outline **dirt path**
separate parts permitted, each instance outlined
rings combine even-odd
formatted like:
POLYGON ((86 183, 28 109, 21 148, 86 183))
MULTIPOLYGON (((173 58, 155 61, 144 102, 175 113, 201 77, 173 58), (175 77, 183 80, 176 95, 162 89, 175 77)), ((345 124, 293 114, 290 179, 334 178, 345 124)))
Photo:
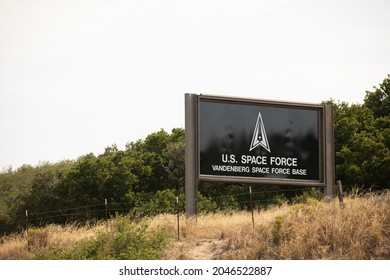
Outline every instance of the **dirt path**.
POLYGON ((228 239, 202 239, 200 240, 182 241, 174 243, 174 245, 165 257, 171 259, 176 259, 199 260, 216 260, 221 259, 224 252, 226 252, 227 245, 228 239))
POLYGON ((227 241, 228 240, 207 239, 209 240, 203 240, 198 243, 197 244, 190 252, 190 254, 194 260, 214 260, 221 259, 222 254, 226 251, 227 241))

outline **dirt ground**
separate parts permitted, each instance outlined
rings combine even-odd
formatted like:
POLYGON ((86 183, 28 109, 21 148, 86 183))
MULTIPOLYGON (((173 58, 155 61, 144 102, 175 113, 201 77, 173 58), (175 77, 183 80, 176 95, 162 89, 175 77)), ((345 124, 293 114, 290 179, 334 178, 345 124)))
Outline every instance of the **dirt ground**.
POLYGON ((183 241, 178 241, 174 243, 173 247, 168 250, 163 258, 170 259, 193 260, 217 260, 222 259, 222 255, 226 250, 228 239, 199 239, 201 240, 183 241))

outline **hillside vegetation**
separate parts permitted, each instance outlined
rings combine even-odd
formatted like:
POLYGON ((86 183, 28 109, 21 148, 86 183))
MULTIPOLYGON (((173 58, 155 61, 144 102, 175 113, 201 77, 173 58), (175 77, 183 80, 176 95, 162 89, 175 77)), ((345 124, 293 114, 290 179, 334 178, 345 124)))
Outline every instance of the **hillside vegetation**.
POLYGON ((342 208, 336 201, 324 203, 323 198, 323 189, 294 186, 273 186, 200 182, 197 197, 197 217, 187 219, 184 215, 185 187, 184 160, 185 136, 184 128, 175 128, 169 133, 163 130, 150 134, 145 139, 128 143, 122 151, 115 144, 106 148, 101 155, 87 154, 75 160, 67 160, 55 163, 42 163, 37 166, 24 165, 16 169, 11 167, 0 172, 0 259, 355 259, 390 259, 390 201, 389 197, 390 175, 390 74, 377 89, 367 91, 363 104, 348 104, 344 102, 327 101, 334 109, 336 179, 342 181, 345 193, 349 193, 342 208), (180 218, 180 229, 177 233, 177 213, 180 218), (359 185, 362 191, 358 196, 354 190, 359 185), (253 223, 251 212, 255 208, 253 223), (251 186, 251 196, 247 191, 251 186))
POLYGON ((79 227, 75 225, 60 226, 52 225, 37 229, 31 229, 23 234, 3 237, 0 243, 0 259, 171 259, 234 259, 238 260, 265 259, 296 259, 300 260, 317 259, 351 259, 358 260, 381 259, 390 259, 390 192, 384 192, 380 194, 351 195, 344 199, 344 206, 337 201, 327 203, 311 198, 305 203, 299 203, 292 205, 283 205, 254 213, 254 228, 250 212, 220 212, 200 215, 195 218, 187 219, 182 215, 180 219, 180 240, 178 240, 177 225, 177 216, 170 214, 163 214, 134 221, 130 216, 118 217, 107 222, 79 227))
MULTIPOLYGON (((185 134, 183 128, 176 128, 169 133, 163 130, 148 135, 145 139, 128 143, 122 151, 115 144, 106 148, 101 155, 87 154, 75 160, 68 160, 55 163, 42 163, 37 166, 24 165, 16 169, 9 168, 0 173, 0 234, 8 234, 25 230, 27 214, 29 226, 41 226, 48 224, 86 223, 105 219, 109 216, 126 214, 137 209, 137 216, 154 215, 158 213, 176 213, 177 209, 184 212, 184 160, 185 134), (179 197, 180 205, 176 205, 176 197, 179 197)), ((374 87, 373 91, 367 91, 363 104, 348 104, 344 102, 326 101, 334 106, 335 149, 336 155, 336 179, 341 180, 346 190, 350 190, 355 186, 366 188, 384 189, 390 186, 390 74, 379 87, 374 87)), ((201 182, 198 195, 198 212, 209 212, 248 209, 248 186, 241 184, 225 184, 213 182, 201 182)), ((297 197, 312 190, 302 188, 285 188, 278 186, 267 187, 259 185, 252 185, 254 206, 263 208, 292 201, 297 197)))

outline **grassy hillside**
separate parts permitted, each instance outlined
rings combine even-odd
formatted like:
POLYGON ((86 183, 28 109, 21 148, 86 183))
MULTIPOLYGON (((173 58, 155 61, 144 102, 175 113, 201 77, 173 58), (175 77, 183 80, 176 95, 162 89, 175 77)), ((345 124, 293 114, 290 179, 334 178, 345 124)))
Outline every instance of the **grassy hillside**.
POLYGON ((81 227, 73 225, 63 226, 52 225, 39 229, 31 229, 23 234, 3 237, 0 242, 0 259, 208 259, 363 259, 390 259, 390 193, 381 194, 352 195, 344 199, 344 207, 340 206, 337 200, 327 203, 311 199, 305 204, 286 205, 265 211, 255 212, 253 228, 251 213, 245 212, 205 214, 192 219, 186 219, 183 214, 180 218, 180 242, 178 239, 176 215, 161 215, 135 222, 128 217, 118 218, 107 223, 81 227))

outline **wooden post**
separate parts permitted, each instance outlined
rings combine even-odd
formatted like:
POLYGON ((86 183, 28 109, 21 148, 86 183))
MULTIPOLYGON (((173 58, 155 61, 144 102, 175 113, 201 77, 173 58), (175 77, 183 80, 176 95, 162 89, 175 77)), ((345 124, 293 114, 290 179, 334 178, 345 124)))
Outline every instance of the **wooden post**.
POLYGON ((334 196, 335 180, 335 161, 334 138, 334 124, 333 126, 334 120, 333 109, 332 105, 325 105, 325 120, 326 118, 325 127, 325 157, 326 161, 325 162, 325 184, 326 182, 325 195, 326 201, 330 202, 334 196))
POLYGON ((198 117, 197 108, 197 96, 194 94, 186 94, 185 97, 185 203, 186 213, 187 217, 193 217, 196 213, 196 208, 197 188, 198 184, 197 173, 197 155, 196 157, 197 149, 197 115, 198 117))
POLYGON ((179 199, 180 198, 176 197, 177 211, 177 237, 179 242, 180 240, 180 223, 179 219, 180 221, 179 216, 180 216, 179 213, 179 199))
POLYGON ((303 191, 303 202, 304 204, 307 203, 308 197, 308 193, 305 191, 303 191))
POLYGON ((339 203, 342 208, 344 208, 343 195, 343 191, 342 184, 341 180, 337 180, 338 194, 339 203))
POLYGON ((25 211, 26 215, 26 219, 25 221, 26 227, 26 232, 28 232, 29 224, 28 210, 25 211))
POLYGON ((28 230, 29 226, 28 211, 27 209, 25 212, 26 215, 25 224, 26 229, 25 230, 27 242, 27 249, 30 253, 30 242, 28 230))
POLYGON ((105 200, 105 216, 106 222, 108 219, 108 203, 106 198, 105 200))
POLYGON ((252 224, 254 230, 254 215, 253 206, 252 193, 251 186, 249 186, 250 202, 251 208, 252 220, 252 224))

